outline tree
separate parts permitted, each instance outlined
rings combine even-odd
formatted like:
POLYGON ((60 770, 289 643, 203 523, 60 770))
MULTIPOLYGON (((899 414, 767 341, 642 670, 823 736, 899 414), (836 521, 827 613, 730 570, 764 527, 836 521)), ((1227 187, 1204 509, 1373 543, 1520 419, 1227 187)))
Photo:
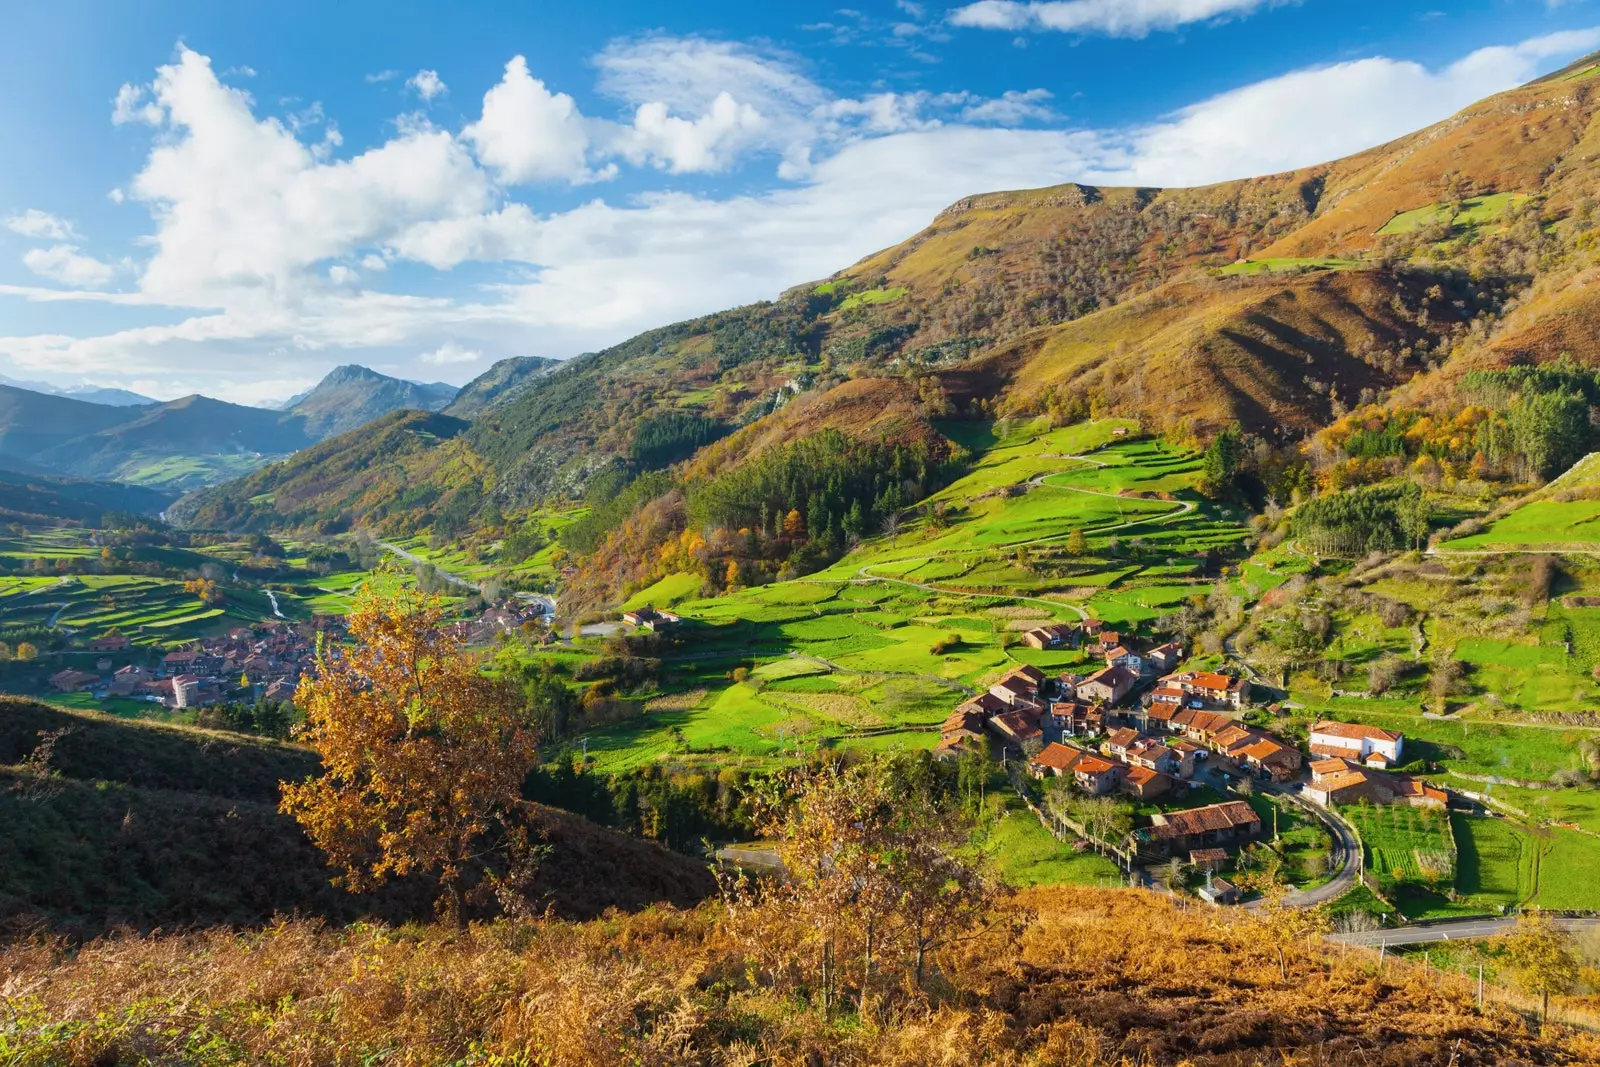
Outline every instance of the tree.
POLYGON ((788 928, 799 931, 815 955, 811 957, 825 1016, 840 1001, 851 978, 863 1011, 876 989, 887 988, 882 974, 897 967, 914 986, 922 985, 930 957, 943 947, 988 932, 1004 921, 1003 887, 990 883, 968 849, 967 826, 942 802, 927 765, 910 760, 877 760, 847 768, 836 762, 791 772, 764 801, 761 829, 776 839, 789 880, 766 889, 764 903, 788 928))
POLYGON ((1069 535, 1066 545, 1066 549, 1069 554, 1075 556, 1082 556, 1087 552, 1088 548, 1087 538, 1081 529, 1074 529, 1069 535))
POLYGON ((296 818, 341 874, 334 881, 357 893, 411 873, 435 874, 442 890, 436 906, 443 919, 463 923, 465 903, 494 894, 504 908, 515 908, 537 858, 521 814, 520 788, 537 757, 537 733, 525 716, 523 698, 514 685, 482 673, 480 658, 464 653, 458 641, 439 629, 445 611, 439 599, 407 588, 385 593, 371 581, 364 586, 349 620, 353 648, 319 648, 316 673, 303 679, 294 699, 307 718, 298 736, 320 754, 325 773, 302 784, 285 784, 281 809, 296 818))
POLYGON ((1571 935, 1557 926, 1546 916, 1536 913, 1526 913, 1519 917, 1515 932, 1500 939, 1508 965, 1515 980, 1528 992, 1541 997, 1541 1024, 1547 1019, 1550 995, 1570 992, 1579 980, 1581 961, 1575 949, 1571 935))
POLYGON ((806 529, 804 519, 797 508, 791 508, 785 516, 782 525, 783 533, 790 538, 796 538, 802 536, 806 529))
POLYGON ((32 642, 19 642, 15 649, 15 660, 22 662, 31 662, 38 658, 38 649, 32 642))
POLYGON ((1566 469, 1587 451, 1591 436, 1588 402, 1581 393, 1557 390, 1545 392, 1533 392, 1520 396, 1512 406, 1509 414, 1512 436, 1517 449, 1523 456, 1531 473, 1546 480, 1566 469))
POLYGON ((1421 548, 1428 536, 1431 524, 1431 509, 1420 486, 1413 483, 1405 487, 1396 503, 1395 512, 1398 525, 1408 544, 1414 548, 1421 548))
POLYGON ((1202 472, 1198 487, 1201 494, 1211 499, 1224 499, 1232 496, 1235 492, 1242 451, 1242 438, 1240 428, 1235 424, 1224 428, 1207 448, 1202 458, 1202 472))

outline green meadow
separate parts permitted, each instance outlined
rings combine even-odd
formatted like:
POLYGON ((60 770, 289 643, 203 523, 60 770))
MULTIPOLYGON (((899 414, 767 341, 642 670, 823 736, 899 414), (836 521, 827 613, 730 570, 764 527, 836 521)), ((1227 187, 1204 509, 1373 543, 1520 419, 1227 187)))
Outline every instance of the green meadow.
POLYGON ((938 740, 937 726, 954 706, 1022 663, 1055 672, 1094 668, 1096 662, 1082 652, 1033 650, 1020 641, 1021 632, 1049 622, 1098 616, 1125 626, 1146 623, 1212 586, 1197 558, 1211 548, 1232 549, 1246 536, 1241 514, 1204 503, 1192 491, 1200 467, 1195 455, 1140 436, 1132 422, 1111 420, 1056 429, 1032 420, 948 424, 951 436, 975 454, 968 473, 933 497, 945 514, 938 523, 927 506, 896 535, 872 539, 833 566, 803 578, 702 599, 694 575, 670 575, 631 595, 623 607, 670 606, 684 617, 679 649, 665 657, 666 682, 635 718, 592 732, 587 745, 600 770, 622 770, 660 761, 680 765, 764 765, 800 748, 926 748, 938 740), (1080 556, 1066 551, 1072 532, 1082 531, 1087 546, 1080 556))

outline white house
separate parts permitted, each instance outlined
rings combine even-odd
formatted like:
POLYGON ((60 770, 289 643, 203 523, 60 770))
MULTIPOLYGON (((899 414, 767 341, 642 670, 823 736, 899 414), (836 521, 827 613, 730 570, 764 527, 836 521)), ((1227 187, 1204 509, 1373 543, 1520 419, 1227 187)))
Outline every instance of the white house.
POLYGON ((1400 764, 1403 750, 1403 735, 1399 732, 1366 725, 1321 720, 1312 726, 1309 737, 1309 748, 1314 756, 1337 757, 1379 768, 1400 764))

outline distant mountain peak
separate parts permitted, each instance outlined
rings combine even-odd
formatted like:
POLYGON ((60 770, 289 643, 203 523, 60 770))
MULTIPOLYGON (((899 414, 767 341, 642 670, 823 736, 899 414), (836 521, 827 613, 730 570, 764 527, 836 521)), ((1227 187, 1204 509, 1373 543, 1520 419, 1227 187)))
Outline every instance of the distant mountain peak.
POLYGON ((410 409, 434 412, 448 405, 456 396, 456 387, 443 383, 426 384, 399 379, 358 364, 345 364, 334 368, 311 390, 292 399, 283 409, 287 416, 302 418, 309 435, 318 440, 339 435, 392 411, 410 409))

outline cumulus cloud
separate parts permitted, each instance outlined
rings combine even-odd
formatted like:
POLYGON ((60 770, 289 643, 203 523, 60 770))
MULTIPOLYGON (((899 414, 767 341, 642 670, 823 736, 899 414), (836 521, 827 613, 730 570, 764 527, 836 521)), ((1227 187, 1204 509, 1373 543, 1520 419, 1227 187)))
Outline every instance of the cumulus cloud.
POLYGON ((636 113, 632 130, 620 140, 621 150, 632 162, 650 161, 674 173, 712 172, 728 168, 742 148, 760 137, 766 124, 760 112, 750 105, 737 102, 728 92, 716 96, 705 114, 693 120, 670 115, 667 104, 657 101, 641 105, 636 113))
POLYGON ((533 77, 523 56, 517 55, 506 64, 502 79, 484 95, 480 120, 466 126, 462 136, 473 145, 479 160, 496 171, 502 182, 522 183, 546 180, 587 181, 594 177, 588 166, 589 137, 584 120, 570 94, 550 92, 543 81, 533 77))
POLYGON ((958 26, 1007 31, 1044 30, 1141 38, 1154 30, 1172 30, 1186 24, 1248 14, 1281 0, 980 0, 950 12, 949 21, 958 26))
POLYGON ((47 248, 30 249, 22 258, 24 265, 36 275, 71 286, 97 288, 108 284, 116 274, 115 267, 80 252, 76 246, 69 244, 57 244, 47 248))
MULTIPOLYGON (((1188 185, 1307 165, 1391 139, 1600 44, 1600 31, 1581 31, 1477 52, 1441 69, 1379 57, 1297 72, 1222 94, 1141 126, 1107 130, 1062 128, 1044 93, 1021 91, 994 100, 962 93, 898 93, 848 100, 806 80, 779 57, 702 43, 635 42, 612 51, 600 79, 625 109, 616 121, 586 117, 514 59, 484 101, 483 113, 457 136, 418 118, 402 122, 388 141, 344 159, 321 158, 284 122, 258 113, 250 97, 221 83, 204 57, 183 50, 129 106, 157 109, 149 157, 125 190, 154 220, 135 292, 0 285, 0 294, 18 299, 190 308, 187 317, 108 332, 0 337, 0 353, 23 370, 169 382, 173 389, 244 390, 268 358, 277 377, 317 377, 332 363, 354 359, 422 369, 525 352, 531 333, 554 355, 595 349, 649 327, 756 299, 839 268, 916 231, 941 207, 971 192, 1082 180, 1107 184, 1188 185), (642 194, 541 212, 521 200, 521 182, 586 180, 607 160, 628 162, 632 150, 643 165, 687 171, 771 151, 792 178, 740 195, 692 195, 667 183, 642 194), (464 262, 504 262, 497 274, 434 278, 418 293, 407 261, 447 271, 464 262), (635 65, 638 48, 665 58, 653 74, 635 65), (543 122, 543 139, 518 140, 543 122)), ((62 285, 103 285, 108 265, 62 285)))
POLYGON ((484 358, 481 352, 465 348, 453 342, 446 342, 436 349, 421 356, 422 362, 432 365, 447 366, 480 362, 484 358))
POLYGON ((72 225, 67 221, 47 212, 36 209, 29 209, 23 212, 0 221, 7 229, 22 236, 34 239, 71 240, 75 238, 72 225))
POLYGON ((449 90, 436 71, 429 69, 422 69, 406 81, 406 85, 413 90, 425 101, 430 101, 449 90))

